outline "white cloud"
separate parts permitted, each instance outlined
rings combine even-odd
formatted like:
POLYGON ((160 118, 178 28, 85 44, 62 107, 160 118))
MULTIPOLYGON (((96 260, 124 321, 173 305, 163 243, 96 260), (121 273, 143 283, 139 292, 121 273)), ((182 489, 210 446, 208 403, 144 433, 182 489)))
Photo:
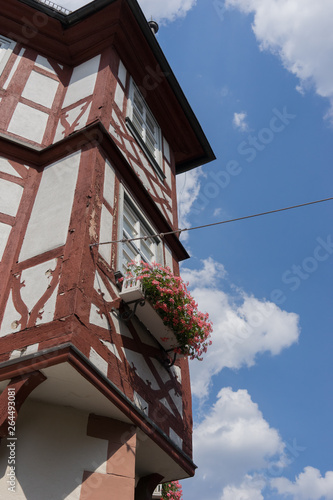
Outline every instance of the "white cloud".
MULTIPOLYGON (((201 168, 197 168, 182 174, 181 174, 176 177, 177 187, 178 209, 178 228, 187 228, 191 226, 188 217, 191 211, 192 206, 198 196, 200 189, 200 178, 204 175, 201 168)), ((183 240, 188 239, 188 233, 182 233, 183 240)))
POLYGON ((225 367, 236 369, 246 366, 253 366, 258 355, 268 351, 272 355, 276 355, 297 341, 300 333, 298 322, 299 318, 297 314, 284 311, 272 302, 260 300, 241 291, 234 292, 234 297, 230 296, 220 288, 219 280, 226 277, 226 272, 223 266, 212 259, 203 260, 203 268, 192 270, 182 266, 181 275, 185 281, 189 281, 192 295, 198 303, 201 312, 208 312, 213 324, 213 332, 212 336, 213 344, 205 355, 203 361, 191 361, 192 393, 198 397, 203 398, 207 395, 211 379, 225 367))
POLYGON ((329 500, 333 499, 333 471, 327 472, 324 477, 322 477, 320 471, 312 467, 306 467, 302 473, 292 482, 285 478, 276 478, 271 481, 271 486, 277 490, 280 495, 292 496, 293 500, 329 500))
POLYGON ((265 486, 265 481, 261 479, 255 479, 251 476, 247 475, 240 486, 236 486, 232 485, 226 486, 223 490, 223 494, 220 500, 265 500, 261 493, 262 490, 265 486))
MULTIPOLYGON (((172 21, 180 17, 184 17, 191 8, 196 4, 196 0, 168 0, 167 2, 162 0, 142 0, 138 2, 147 18, 153 17, 153 19, 159 22, 172 21)), ((68 9, 75 10, 90 2, 83 0, 59 0, 59 4, 68 9)))
POLYGON ((330 100, 331 108, 328 114, 333 118, 333 67, 332 63, 333 45, 333 32, 332 28, 333 8, 333 2, 328 0, 225 0, 225 7, 234 7, 247 14, 254 13, 253 31, 262 49, 268 50, 280 57, 286 69, 290 71, 301 80, 298 89, 303 91, 311 86, 315 88, 317 94, 330 100))
POLYGON ((173 21, 177 18, 184 17, 191 8, 196 4, 196 0, 170 0, 166 1, 162 0, 140 0, 139 3, 147 18, 153 17, 153 19, 159 22, 168 21, 173 21))
POLYGON ((248 130, 248 125, 246 121, 247 115, 245 112, 242 112, 238 113, 234 113, 233 122, 234 127, 239 130, 239 131, 244 132, 248 130))
POLYGON ((211 257, 202 261, 203 265, 202 269, 195 269, 191 270, 183 267, 181 273, 182 278, 185 282, 189 281, 191 288, 209 285, 215 287, 218 285, 218 281, 226 277, 227 273, 222 263, 215 262, 211 257))
POLYGON ((186 498, 217 500, 265 500, 264 492, 268 492, 268 498, 287 498, 291 500, 333 500, 333 471, 328 472, 322 477, 319 470, 308 466, 293 482, 283 477, 276 477, 277 472, 281 473, 293 460, 294 454, 306 449, 298 446, 295 440, 289 445, 283 441, 277 429, 271 427, 264 417, 258 406, 252 399, 247 390, 243 389, 233 391, 229 386, 219 391, 214 405, 205 410, 204 418, 194 428, 194 455, 198 470, 194 479, 183 483, 184 494, 186 498))
MULTIPOLYGON (((265 480, 251 476, 252 471, 268 469, 283 454, 284 445, 276 429, 271 428, 246 390, 239 390, 235 392, 230 388, 223 388, 218 394, 216 402, 210 409, 203 420, 194 428, 194 454, 198 469, 196 480, 187 485, 195 492, 194 498, 209 498, 209 500, 261 500, 260 491, 265 485, 265 480)), ((190 498, 190 494, 186 490, 186 496, 190 498)))

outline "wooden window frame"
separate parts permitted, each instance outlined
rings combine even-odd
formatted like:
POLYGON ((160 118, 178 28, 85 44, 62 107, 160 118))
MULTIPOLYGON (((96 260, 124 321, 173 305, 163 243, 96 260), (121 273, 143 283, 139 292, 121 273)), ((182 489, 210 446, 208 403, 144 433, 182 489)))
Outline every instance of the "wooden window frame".
POLYGON ((127 111, 126 124, 132 134, 137 141, 162 182, 166 177, 161 167, 162 165, 162 139, 161 130, 157 122, 144 99, 138 88, 131 77, 130 81, 128 105, 127 111))

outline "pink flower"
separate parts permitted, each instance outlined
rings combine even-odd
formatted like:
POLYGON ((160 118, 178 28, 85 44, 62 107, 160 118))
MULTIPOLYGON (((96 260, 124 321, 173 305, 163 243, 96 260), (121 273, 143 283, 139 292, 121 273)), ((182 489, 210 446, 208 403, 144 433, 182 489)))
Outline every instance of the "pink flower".
POLYGON ((150 301, 153 307, 160 315, 165 325, 169 327, 171 326, 178 341, 180 352, 193 358, 201 359, 202 353, 207 351, 207 346, 211 345, 211 340, 208 340, 212 331, 212 323, 209 321, 207 313, 202 313, 198 311, 198 306, 187 290, 187 286, 179 276, 175 276, 168 267, 164 267, 157 263, 149 264, 142 261, 140 265, 132 261, 128 266, 126 278, 135 277, 141 281, 147 300, 150 301))

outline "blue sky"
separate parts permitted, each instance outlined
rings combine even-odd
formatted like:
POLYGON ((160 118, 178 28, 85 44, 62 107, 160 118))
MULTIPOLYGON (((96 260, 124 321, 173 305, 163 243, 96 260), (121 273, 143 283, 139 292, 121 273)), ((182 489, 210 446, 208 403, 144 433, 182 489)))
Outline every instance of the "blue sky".
MULTIPOLYGON (((333 378, 332 335, 333 230, 331 220, 333 201, 282 213, 190 232, 184 242, 192 257, 182 265, 182 277, 188 280, 201 309, 209 312, 214 323, 213 346, 203 362, 191 361, 195 431, 195 461, 199 467, 195 478, 183 482, 184 500, 278 500, 282 499, 305 500, 333 499, 332 432, 333 408, 331 382, 333 378)), ((333 119, 333 38, 331 24, 333 5, 331 0, 175 0, 169 1, 145 0, 140 3, 146 14, 160 21, 159 42, 206 134, 217 157, 215 162, 181 176, 179 180, 181 226, 189 227, 332 197, 333 119)), ((61 0, 63 6, 74 9, 86 2, 61 0)))

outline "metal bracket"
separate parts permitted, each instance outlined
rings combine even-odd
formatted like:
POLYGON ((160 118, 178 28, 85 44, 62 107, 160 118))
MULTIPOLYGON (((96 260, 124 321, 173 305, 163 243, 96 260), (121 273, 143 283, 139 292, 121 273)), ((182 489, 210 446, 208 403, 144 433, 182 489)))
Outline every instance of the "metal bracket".
POLYGON ((132 310, 128 308, 129 310, 124 311, 122 314, 119 314, 118 310, 112 307, 112 311, 115 316, 121 321, 127 322, 133 318, 136 312, 136 310, 139 305, 142 307, 145 305, 145 300, 144 298, 140 298, 126 303, 126 305, 129 305, 134 304, 134 309, 132 310))
MULTIPOLYGON (((126 310, 120 314, 119 310, 115 308, 112 308, 112 313, 116 316, 118 320, 126 322, 130 321, 134 317, 136 313, 137 307, 140 305, 142 308, 145 304, 145 298, 142 298, 124 303, 127 306, 135 304, 133 310, 126 306, 126 310)), ((166 355, 163 359, 159 357, 156 358, 167 371, 174 365, 177 357, 177 353, 172 349, 166 350, 157 342, 162 352, 166 355), (174 353, 173 358, 171 358, 171 353, 174 353)))
MULTIPOLYGON (((172 367, 176 361, 177 353, 174 353, 174 356, 172 360, 168 357, 169 358, 164 359, 161 361, 164 367, 168 369, 172 367)), ((166 351, 167 353, 168 355, 168 351, 166 351)))

